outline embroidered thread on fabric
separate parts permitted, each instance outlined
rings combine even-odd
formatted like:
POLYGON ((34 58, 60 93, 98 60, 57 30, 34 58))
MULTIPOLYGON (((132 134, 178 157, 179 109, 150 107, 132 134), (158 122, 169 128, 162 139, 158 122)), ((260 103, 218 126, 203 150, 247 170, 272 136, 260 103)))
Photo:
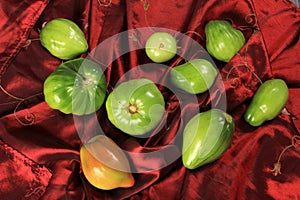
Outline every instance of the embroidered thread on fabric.
MULTIPOLYGON (((247 15, 244 18, 245 22, 250 25, 244 26, 238 26, 238 28, 251 28, 258 31, 260 30, 258 26, 258 21, 256 15, 253 13, 251 13, 247 15)), ((234 24, 232 19, 230 18, 226 18, 223 20, 226 20, 230 22, 232 24, 234 24)))
POLYGON ((256 15, 254 13, 250 13, 252 14, 249 14, 245 16, 245 21, 251 26, 242 26, 240 27, 247 28, 254 28, 256 30, 260 30, 258 26, 258 21, 256 15))
POLYGON ((49 176, 48 172, 53 173, 43 166, 41 166, 30 159, 23 154, 4 142, 0 139, 0 150, 4 151, 5 152, 7 157, 13 161, 18 162, 16 161, 21 161, 24 165, 29 167, 31 171, 30 172, 34 173, 35 177, 31 181, 25 194, 24 193, 24 198, 27 199, 35 199, 39 197, 44 193, 46 186, 45 180, 46 181, 48 181, 49 176))
POLYGON ((39 196, 41 192, 42 193, 44 191, 44 187, 42 185, 34 188, 30 188, 32 189, 28 190, 24 196, 27 200, 28 199, 32 196, 35 195, 39 196))
POLYGON ((0 106, 16 104, 15 108, 14 109, 14 113, 13 111, 16 120, 22 125, 25 126, 29 126, 34 124, 35 122, 35 116, 33 113, 27 112, 22 121, 18 115, 17 117, 17 112, 19 107, 27 100, 34 97, 41 95, 43 93, 40 93, 30 96, 26 98, 21 98, 14 95, 10 93, 2 87, 1 83, 1 79, 0 81, 0 90, 10 97, 14 99, 16 101, 13 101, 5 103, 1 103, 0 106), (23 121, 25 120, 26 122, 23 121))
POLYGON ((100 6, 107 7, 108 7, 112 4, 112 0, 97 0, 100 6))
POLYGON ((138 47, 143 47, 142 43, 140 41, 135 33, 133 33, 127 37, 129 38, 129 39, 137 43, 138 47))
POLYGON ((149 4, 147 0, 141 0, 143 4, 144 10, 147 11, 149 7, 149 4))
POLYGON ((232 88, 236 88, 241 82, 239 77, 235 77, 231 79, 230 77, 233 73, 231 72, 238 67, 246 67, 249 72, 262 84, 262 81, 257 74, 253 71, 252 70, 250 66, 248 65, 247 58, 248 46, 248 42, 245 47, 245 53, 244 55, 240 55, 238 52, 237 55, 243 58, 244 62, 240 64, 232 65, 232 66, 227 73, 226 77, 226 81, 229 83, 232 88))
POLYGON ((185 32, 185 35, 191 34, 190 33, 195 35, 199 37, 202 41, 206 41, 205 40, 198 32, 191 30, 187 30, 189 31, 185 32))
MULTIPOLYGON (((230 84, 232 88, 236 88, 241 82, 238 76, 230 80, 230 83, 229 80, 229 76, 232 75, 233 68, 234 69, 238 67, 242 67, 243 66, 247 68, 256 79, 258 79, 261 84, 262 84, 262 80, 259 77, 251 68, 248 64, 247 60, 248 44, 248 42, 245 47, 245 51, 244 55, 240 55, 239 53, 236 54, 243 58, 244 62, 240 64, 234 65, 229 70, 226 77, 226 81, 230 84)), ((244 19, 250 25, 248 26, 239 26, 239 28, 253 28, 254 30, 252 34, 255 34, 256 31, 259 31, 257 19, 255 14, 253 13, 249 13, 251 14, 246 15, 244 19)), ((233 24, 233 20, 229 18, 228 20, 233 24)))
POLYGON ((291 148, 295 148, 296 150, 300 150, 300 141, 296 141, 299 140, 300 140, 300 135, 294 135, 291 140, 291 144, 285 147, 281 152, 276 163, 274 163, 274 168, 270 171, 275 175, 273 176, 277 176, 281 174, 282 174, 281 169, 282 166, 280 160, 281 162, 281 159, 283 155, 287 150, 291 148))
POLYGON ((40 41, 41 40, 37 38, 35 39, 30 39, 26 40, 26 41, 23 46, 23 48, 27 49, 32 43, 32 42, 36 41, 40 41))
POLYGON ((144 19, 146 24, 150 29, 151 30, 154 32, 155 32, 151 27, 149 22, 148 19, 147 15, 149 7, 150 6, 147 0, 141 0, 142 4, 143 2, 144 14, 144 19))

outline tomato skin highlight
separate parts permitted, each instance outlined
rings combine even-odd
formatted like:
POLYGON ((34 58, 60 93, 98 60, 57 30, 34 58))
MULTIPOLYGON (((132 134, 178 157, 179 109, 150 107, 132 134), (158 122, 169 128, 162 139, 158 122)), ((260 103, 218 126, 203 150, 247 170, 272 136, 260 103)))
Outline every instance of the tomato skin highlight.
POLYGON ((199 113, 190 119, 184 129, 183 138, 182 157, 182 161, 184 166, 189 169, 195 169, 202 166, 212 162, 220 158, 230 145, 235 129, 235 124, 234 120, 232 116, 221 110, 217 109, 212 109, 207 111, 199 113))
POLYGON ((52 108, 60 111, 65 114, 84 115, 90 114, 96 111, 101 107, 104 102, 106 94, 106 79, 99 65, 89 60, 81 58, 77 58, 63 63, 56 68, 46 79, 44 82, 44 86, 43 90, 46 103, 52 108))
POLYGON ((125 188, 132 187, 135 182, 134 178, 131 173, 130 168, 129 162, 125 154, 119 146, 112 140, 106 136, 102 135, 99 135, 94 137, 82 146, 80 150, 80 155, 81 165, 83 173, 89 182, 95 187, 99 189, 106 190, 111 190, 117 188, 125 188))
POLYGON ((140 79, 135 79, 124 82, 118 85, 109 95, 106 101, 106 107, 108 118, 113 125, 122 131, 128 134, 133 136, 142 135, 150 131, 156 127, 161 120, 163 115, 165 111, 165 102, 163 97, 161 93, 157 87, 152 81, 147 79, 142 78, 140 79))
POLYGON ((245 43, 245 38, 242 32, 241 31, 234 28, 232 26, 228 21, 222 20, 212 20, 207 23, 205 27, 206 41, 206 48, 210 55, 219 60, 224 62, 228 62, 242 47, 245 43))
POLYGON ((62 18, 57 18, 48 22, 42 29, 40 33, 40 39, 42 46, 46 48, 52 55, 63 60, 69 60, 74 58, 87 51, 88 49, 88 44, 85 38, 84 34, 77 24, 76 24, 70 20, 62 18))
POLYGON ((264 82, 260 86, 254 95, 253 98, 248 106, 244 115, 244 120, 251 125, 256 127, 261 125, 265 122, 273 119, 278 116, 284 107, 288 99, 288 88, 284 80, 280 79, 272 79, 264 82))

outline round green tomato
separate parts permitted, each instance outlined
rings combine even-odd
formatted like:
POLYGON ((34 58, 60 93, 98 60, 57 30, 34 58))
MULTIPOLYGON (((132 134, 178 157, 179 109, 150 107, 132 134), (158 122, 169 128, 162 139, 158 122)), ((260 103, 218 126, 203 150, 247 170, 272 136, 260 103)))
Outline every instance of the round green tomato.
POLYGON ((147 56, 153 61, 157 63, 160 63, 165 62, 169 60, 174 57, 177 51, 177 48, 176 41, 172 35, 168 33, 164 32, 156 32, 149 37, 146 43, 145 48, 147 56))
POLYGON ((142 135, 153 129, 160 122, 165 111, 165 104, 164 99, 161 93, 154 83, 147 79, 134 79, 122 83, 116 87, 108 97, 106 102, 106 106, 108 117, 112 124, 113 124, 122 131, 130 135, 142 135))
POLYGON ((55 71, 48 76, 44 83, 44 92, 45 100, 51 108, 59 110, 65 114, 84 115, 93 113, 101 107, 104 101, 106 94, 106 79, 99 65, 91 61, 81 58, 71 60, 63 63, 57 67, 55 71))
POLYGON ((87 51, 88 49, 88 45, 84 35, 81 29, 73 22, 67 19, 61 18, 56 18, 47 23, 43 28, 40 33, 40 40, 42 45, 53 55, 61 59, 65 60, 69 60, 74 58, 87 51))

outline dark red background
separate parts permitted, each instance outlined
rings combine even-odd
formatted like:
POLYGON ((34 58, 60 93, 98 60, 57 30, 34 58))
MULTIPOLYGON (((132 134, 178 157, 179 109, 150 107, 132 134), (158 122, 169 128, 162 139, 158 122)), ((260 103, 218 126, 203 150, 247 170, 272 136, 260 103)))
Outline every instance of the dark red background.
MULTIPOLYGON (((300 62, 299 58, 300 10, 288 0, 222 0, 196 1, 112 0, 112 2, 101 0, 67 0, 63 1, 33 0, 16 1, 16 0, 0 2, 0 79, 1 83, 0 102, 0 199, 119 199, 123 198, 138 199, 276 199, 300 199, 300 161, 299 146, 289 148, 281 157, 281 173, 277 177, 271 171, 282 150, 291 143, 292 137, 298 134, 300 112, 300 62), (98 190, 89 184, 80 171, 79 149, 82 144, 72 115, 65 115, 48 107, 42 93, 44 79, 62 62, 45 51, 37 39, 43 23, 58 17, 64 17, 74 21, 83 29, 90 47, 89 52, 109 37, 126 30, 150 26, 166 28, 186 34, 205 46, 204 26, 210 19, 230 19, 245 35, 247 43, 235 57, 227 64, 216 61, 226 89, 220 90, 215 85, 211 97, 217 98, 226 92, 227 98, 227 112, 234 116, 236 123, 236 129, 231 146, 221 158, 215 162, 192 171, 184 168, 180 158, 170 165, 159 170, 134 175, 136 182, 133 188, 106 191, 98 190), (249 126, 242 118, 245 109, 259 85, 259 81, 255 74, 263 81, 272 78, 283 78, 289 86, 289 99, 286 106, 288 113, 281 114, 275 119, 257 128, 249 126)), ((175 97, 165 91, 168 112, 167 127, 163 128, 158 135, 145 139, 138 139, 128 136, 114 128, 107 119, 105 109, 101 108, 97 113, 98 119, 106 134, 124 149, 136 152, 147 152, 164 148, 181 128, 179 115, 193 109, 195 105, 187 105, 181 112, 175 97)), ((134 51, 117 58, 106 71, 108 89, 111 91, 114 85, 123 74, 138 65, 151 62, 142 51, 134 51)), ((138 170, 161 165, 167 161, 161 157, 149 160, 143 158, 130 160, 138 170)), ((117 42, 107 49, 108 62, 117 56, 121 45, 117 42)), ((211 98, 204 94, 199 96, 199 107, 204 108, 209 107, 211 98)), ((86 126, 79 126, 86 135, 79 135, 85 140, 98 133, 86 126)), ((131 38, 130 45, 140 45, 145 43, 146 37, 131 38)), ((181 151, 175 146, 171 146, 168 152, 177 153, 181 151)), ((166 64, 174 67, 175 59, 166 64)), ((88 123, 97 123, 87 118, 88 123)))

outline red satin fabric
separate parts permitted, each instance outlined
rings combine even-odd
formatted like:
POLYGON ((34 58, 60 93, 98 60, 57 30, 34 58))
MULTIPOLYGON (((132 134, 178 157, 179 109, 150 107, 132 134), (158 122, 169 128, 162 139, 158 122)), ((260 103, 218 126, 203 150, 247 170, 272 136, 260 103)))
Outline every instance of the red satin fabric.
MULTIPOLYGON (((300 9, 287 0, 272 1, 247 0, 171 1, 163 0, 159 1, 149 0, 133 1, 109 0, 68 0, 63 1, 35 0, 5 1, 0 3, 0 79, 1 83, 0 98, 0 199, 167 199, 281 199, 300 199, 300 158, 298 141, 281 156, 281 174, 275 176, 272 170, 283 149, 292 143, 292 137, 298 134, 300 113, 300 63, 299 59, 300 47, 300 9), (63 17, 74 21, 83 29, 91 50, 108 38, 123 31, 145 27, 161 27, 180 32, 189 36, 205 47, 204 25, 211 19, 228 19, 246 35, 247 43, 233 59, 227 64, 215 61, 220 70, 220 79, 224 85, 223 89, 216 83, 209 94, 198 95, 198 104, 187 104, 180 108, 178 100, 168 89, 161 87, 167 103, 167 113, 164 119, 165 124, 157 134, 151 137, 142 139, 131 137, 119 131, 108 121, 104 106, 97 113, 97 119, 88 116, 78 121, 70 115, 65 115, 48 107, 44 100, 42 91, 45 78, 60 64, 60 60, 50 55, 37 40, 43 23, 57 17, 63 17), (227 94, 227 112, 233 115, 236 121, 236 129, 231 146, 221 158, 215 162, 195 170, 187 170, 182 165, 179 146, 173 140, 183 128, 180 119, 183 115, 187 116, 199 107, 204 109, 221 104, 222 94, 227 94), (145 153, 129 159, 135 169, 144 173, 134 173, 136 183, 132 188, 103 191, 95 188, 87 182, 80 169, 79 149, 83 142, 98 134, 95 124, 100 124, 105 134, 112 138, 121 148, 131 152, 144 153, 162 149, 161 153, 148 158, 145 153), (275 119, 257 128, 252 127, 245 122, 242 117, 248 104, 259 85, 258 77, 262 80, 273 78, 283 78, 289 86, 289 99, 286 106, 287 112, 281 114, 275 119), (175 159, 170 165, 165 166, 169 161, 175 159)), ((99 52, 99 56, 105 54, 109 66, 106 71, 108 91, 113 90, 114 85, 131 69, 137 70, 135 76, 139 76, 139 70, 137 66, 151 62, 141 49, 122 55, 119 48, 124 45, 130 48, 144 44, 146 37, 137 33, 129 36, 128 44, 121 40, 107 46, 107 51, 99 52)), ((151 70, 141 76, 161 77, 162 71, 151 70)), ((172 60, 168 65, 172 67, 179 60, 172 60)), ((183 45, 181 50, 186 53, 189 49, 183 45)))

